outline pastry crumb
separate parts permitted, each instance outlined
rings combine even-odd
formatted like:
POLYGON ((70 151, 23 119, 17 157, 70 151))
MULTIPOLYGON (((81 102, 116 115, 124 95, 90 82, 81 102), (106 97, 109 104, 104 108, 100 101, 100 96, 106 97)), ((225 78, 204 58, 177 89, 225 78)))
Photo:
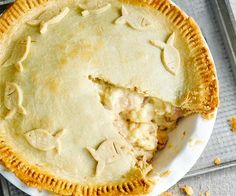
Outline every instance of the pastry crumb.
POLYGON ((168 144, 167 148, 170 149, 174 147, 173 144, 168 144))
POLYGON ((159 176, 162 177, 168 177, 171 173, 171 171, 169 170, 167 170, 161 173, 160 174, 159 176))
POLYGON ((231 128, 234 133, 236 133, 236 117, 232 117, 230 120, 231 128))
POLYGON ((191 186, 186 185, 186 186, 181 187, 181 189, 187 196, 191 196, 195 193, 194 192, 191 186))
POLYGON ((205 196, 210 196, 210 192, 208 191, 206 191, 205 194, 205 196))
POLYGON ((169 138, 168 139, 168 135, 167 131, 158 131, 157 134, 158 144, 157 148, 159 149, 157 150, 161 150, 164 149, 167 143, 169 138))
POLYGON ((172 196, 174 195, 170 192, 163 192, 163 193, 158 196, 172 196))
POLYGON ((217 156, 214 160, 214 164, 217 166, 221 165, 221 159, 218 157, 217 156))
POLYGON ((210 196, 210 192, 208 191, 206 191, 204 195, 201 191, 199 194, 199 196, 210 196))
POLYGON ((197 145, 200 145, 204 143, 204 140, 203 140, 196 138, 191 138, 188 143, 191 147, 193 147, 197 145))

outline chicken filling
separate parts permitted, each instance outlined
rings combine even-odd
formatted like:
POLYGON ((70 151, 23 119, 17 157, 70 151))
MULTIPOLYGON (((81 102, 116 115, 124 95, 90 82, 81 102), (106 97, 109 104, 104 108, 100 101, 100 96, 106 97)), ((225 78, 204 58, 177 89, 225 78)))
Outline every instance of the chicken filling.
POLYGON ((168 103, 164 103, 164 102, 156 98, 146 96, 136 92, 126 89, 110 85, 103 81, 99 80, 95 82, 98 83, 101 90, 100 93, 100 100, 103 105, 106 109, 111 110, 114 114, 114 125, 117 129, 120 135, 122 135, 133 147, 132 152, 136 158, 136 166, 142 170, 145 174, 149 172, 152 168, 151 163, 150 163, 154 155, 157 150, 162 150, 166 145, 168 141, 168 132, 172 130, 176 127, 177 120, 182 116, 182 111, 168 103))

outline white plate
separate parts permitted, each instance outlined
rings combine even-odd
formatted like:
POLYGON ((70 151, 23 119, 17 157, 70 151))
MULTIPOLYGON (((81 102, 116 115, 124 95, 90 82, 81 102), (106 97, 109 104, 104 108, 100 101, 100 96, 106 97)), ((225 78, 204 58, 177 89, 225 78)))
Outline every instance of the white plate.
MULTIPOLYGON (((206 146, 212 132, 215 120, 215 116, 212 120, 206 120, 198 115, 194 115, 189 117, 185 118, 179 122, 177 129, 171 132, 169 136, 169 141, 166 148, 155 156, 153 161, 154 171, 149 175, 155 180, 157 180, 157 183, 152 192, 149 196, 156 196, 161 193, 165 191, 171 187, 179 181, 192 167, 198 159, 206 146), (165 171, 170 170, 172 174, 166 177, 159 178, 157 174, 165 171)), ((2 166, 0 166, 0 173, 9 181, 17 187, 26 193, 33 196, 48 196, 49 194, 45 191, 41 191, 41 192, 34 188, 27 186, 18 179, 13 173, 8 171, 2 166)))

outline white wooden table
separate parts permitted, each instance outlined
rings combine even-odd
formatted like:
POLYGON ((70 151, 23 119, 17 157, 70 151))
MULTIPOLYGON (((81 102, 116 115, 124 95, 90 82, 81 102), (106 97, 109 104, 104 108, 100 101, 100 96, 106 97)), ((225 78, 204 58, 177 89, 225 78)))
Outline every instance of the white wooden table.
POLYGON ((209 190, 210 196, 236 196, 236 167, 230 167, 232 168, 225 169, 210 173, 190 178, 184 179, 182 180, 169 190, 169 191, 173 193, 174 196, 178 196, 185 195, 180 191, 180 187, 185 186, 183 185, 188 185, 192 187, 194 191, 194 196, 198 196, 201 194, 199 193, 204 193, 209 190))

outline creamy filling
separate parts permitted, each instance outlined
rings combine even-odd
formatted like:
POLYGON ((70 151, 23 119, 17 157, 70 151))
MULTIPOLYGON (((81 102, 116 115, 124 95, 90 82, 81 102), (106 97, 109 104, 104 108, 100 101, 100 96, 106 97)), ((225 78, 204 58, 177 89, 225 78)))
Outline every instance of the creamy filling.
POLYGON ((166 103, 156 98, 146 96, 136 92, 126 89, 114 86, 107 83, 101 80, 96 79, 95 82, 99 85, 100 91, 100 100, 104 107, 109 110, 113 112, 114 116, 114 125, 117 129, 120 135, 121 135, 133 146, 132 152, 136 159, 136 166, 142 170, 145 174, 149 172, 152 168, 151 163, 150 163, 154 155, 157 150, 162 150, 166 145, 168 141, 168 132, 175 128, 177 120, 182 116, 182 111, 168 103, 166 103))

